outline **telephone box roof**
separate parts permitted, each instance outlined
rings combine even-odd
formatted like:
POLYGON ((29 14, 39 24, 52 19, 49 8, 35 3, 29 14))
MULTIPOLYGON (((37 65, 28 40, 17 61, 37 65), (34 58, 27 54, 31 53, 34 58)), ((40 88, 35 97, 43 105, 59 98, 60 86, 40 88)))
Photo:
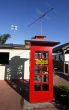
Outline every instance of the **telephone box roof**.
POLYGON ((51 41, 39 40, 25 40, 25 43, 30 43, 31 45, 44 46, 55 46, 59 44, 60 42, 51 41))

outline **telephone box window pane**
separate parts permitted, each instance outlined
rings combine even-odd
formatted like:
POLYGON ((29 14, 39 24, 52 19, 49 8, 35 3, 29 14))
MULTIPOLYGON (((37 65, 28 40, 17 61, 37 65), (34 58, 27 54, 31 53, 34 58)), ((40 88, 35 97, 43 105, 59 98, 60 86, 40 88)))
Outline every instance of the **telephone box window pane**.
POLYGON ((41 89, 41 88, 40 84, 35 84, 34 87, 35 92, 36 91, 40 91, 41 89))
POLYGON ((42 82, 48 82, 48 76, 47 75, 43 75, 42 78, 42 82))
POLYGON ((35 82, 40 82, 41 80, 40 76, 35 76, 34 79, 35 77, 35 82))
POLYGON ((48 74, 48 67, 44 66, 42 66, 42 73, 44 74, 48 74))
POLYGON ((39 74, 40 72, 40 68, 37 64, 35 67, 35 74, 39 74))
POLYGON ((41 52, 37 52, 39 51, 35 52, 35 58, 38 58, 36 59, 41 58, 41 52))
POLYGON ((44 91, 48 91, 49 89, 49 85, 47 84, 43 84, 42 87, 43 92, 44 91))
POLYGON ((44 52, 46 51, 42 52, 42 58, 48 58, 48 52, 44 52))

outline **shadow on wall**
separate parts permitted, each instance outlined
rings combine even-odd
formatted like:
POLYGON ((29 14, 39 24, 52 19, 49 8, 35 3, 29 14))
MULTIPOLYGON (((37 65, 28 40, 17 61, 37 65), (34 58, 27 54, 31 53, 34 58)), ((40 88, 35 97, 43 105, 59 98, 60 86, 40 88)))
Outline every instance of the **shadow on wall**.
POLYGON ((5 70, 5 75, 4 79, 6 80, 19 79, 24 79, 24 65, 25 61, 29 60, 25 58, 20 58, 20 56, 15 56, 14 58, 13 56, 9 62, 9 65, 6 65, 5 70))
POLYGON ((21 58, 18 56, 16 56, 12 58, 11 59, 9 62, 9 66, 8 64, 5 68, 5 77, 4 77, 6 82, 10 85, 9 86, 13 88, 16 92, 22 96, 27 100, 28 100, 29 96, 29 84, 28 86, 29 82, 28 84, 24 82, 27 82, 25 81, 24 80, 24 69, 25 61, 29 60, 25 58, 21 58))

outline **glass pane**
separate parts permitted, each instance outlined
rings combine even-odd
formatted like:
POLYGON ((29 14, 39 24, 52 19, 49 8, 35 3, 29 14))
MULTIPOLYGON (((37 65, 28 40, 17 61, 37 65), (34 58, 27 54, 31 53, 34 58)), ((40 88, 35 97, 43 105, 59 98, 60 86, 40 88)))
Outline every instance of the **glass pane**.
POLYGON ((40 82, 41 80, 40 76, 35 76, 34 78, 35 82, 40 82))
POLYGON ((39 51, 35 52, 35 58, 41 58, 41 52, 37 52, 39 51))
POLYGON ((40 68, 37 64, 35 67, 35 74, 39 74, 40 72, 40 68))
POLYGON ((35 92, 36 91, 40 91, 41 89, 41 88, 40 84, 35 84, 34 87, 35 92))
POLYGON ((42 82, 48 82, 48 76, 47 75, 43 75, 42 78, 42 82))
POLYGON ((43 53, 42 51, 42 58, 48 58, 48 52, 44 51, 43 53))
POLYGON ((48 67, 44 66, 42 66, 42 73, 44 74, 48 74, 48 67))
POLYGON ((49 89, 49 88, 48 84, 43 84, 42 87, 43 92, 44 91, 48 91, 49 89))

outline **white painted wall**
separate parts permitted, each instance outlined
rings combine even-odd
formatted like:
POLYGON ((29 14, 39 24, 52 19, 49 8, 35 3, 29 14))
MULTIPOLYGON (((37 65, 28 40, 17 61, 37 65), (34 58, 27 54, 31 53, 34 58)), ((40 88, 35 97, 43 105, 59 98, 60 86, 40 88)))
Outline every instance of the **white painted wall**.
POLYGON ((1 65, 0 63, 0 80, 9 79, 24 79, 22 78, 26 79, 29 79, 29 62, 30 54, 30 50, 19 50, 15 49, 17 50, 13 49, 0 49, 0 52, 9 52, 9 64, 1 65))
POLYGON ((69 61, 69 54, 65 54, 65 61, 69 61))

